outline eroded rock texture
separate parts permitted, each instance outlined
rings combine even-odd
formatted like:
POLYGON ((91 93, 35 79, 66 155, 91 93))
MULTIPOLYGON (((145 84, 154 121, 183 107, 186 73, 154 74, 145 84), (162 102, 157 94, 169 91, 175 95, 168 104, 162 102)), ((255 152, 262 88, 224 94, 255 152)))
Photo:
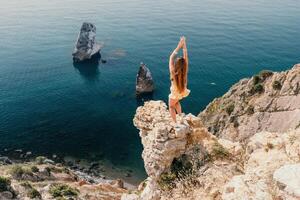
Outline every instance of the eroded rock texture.
POLYGON ((134 124, 140 131, 140 136, 144 147, 143 156, 146 171, 149 177, 140 185, 137 193, 129 196, 123 195, 122 200, 134 199, 149 200, 209 200, 213 199, 236 200, 293 200, 300 199, 300 173, 300 68, 300 63, 288 71, 279 73, 264 71, 250 79, 243 79, 232 87, 224 96, 214 100, 207 108, 196 117, 190 114, 177 116, 178 124, 172 123, 167 107, 162 101, 150 101, 138 108, 134 120, 134 124))
MULTIPOLYGON (((218 142, 217 138, 208 132, 201 123, 200 119, 190 114, 186 115, 178 116, 179 124, 173 124, 168 111, 166 104, 161 101, 149 101, 143 106, 138 108, 134 120, 134 124, 140 131, 140 135, 144 149, 142 155, 145 165, 146 172, 149 176, 142 191, 140 198, 144 200, 165 199, 169 199, 169 189, 181 185, 181 182, 176 180, 185 180, 184 171, 190 171, 187 173, 206 173, 205 178, 212 177, 216 178, 220 181, 210 181, 210 185, 218 185, 224 183, 225 177, 231 177, 236 172, 231 169, 236 166, 228 165, 222 161, 213 165, 208 170, 208 165, 204 166, 205 162, 215 156, 216 148, 221 148, 218 150, 223 151, 223 146, 218 142), (169 188, 169 181, 171 186, 169 188)), ((206 190, 212 193, 212 196, 219 195, 215 191, 211 191, 212 187, 204 187, 202 197, 207 195, 206 190)), ((224 140, 221 142, 231 145, 232 151, 238 152, 239 147, 234 146, 234 144, 229 141, 224 140)), ((197 185, 201 185, 207 181, 204 177, 201 181, 195 180, 197 185)), ((173 198, 176 197, 176 192, 174 192, 173 198)), ((183 193, 179 192, 181 198, 183 193)), ((225 149, 222 153, 226 154, 225 149)))
POLYGON ((292 199, 300 199, 299 190, 300 186, 299 179, 300 145, 300 129, 283 132, 269 132, 265 131, 254 133, 246 141, 236 142, 214 136, 203 126, 201 119, 190 114, 178 116, 178 124, 172 124, 166 104, 161 101, 150 101, 138 108, 134 120, 134 124, 140 131, 140 135, 144 148, 142 156, 144 160, 146 171, 149 177, 139 187, 139 193, 128 195, 123 195, 122 200, 160 200, 178 199, 183 200, 223 199, 228 200, 251 199, 255 200, 292 199))
POLYGON ((204 111, 199 114, 200 119, 208 129, 210 131, 217 136, 235 141, 241 141, 248 138, 259 131, 284 132, 290 129, 294 129, 300 126, 300 64, 297 64, 290 70, 284 72, 276 73, 277 72, 263 71, 250 79, 243 79, 233 86, 231 88, 224 96, 216 99, 208 105, 204 111))
POLYGON ((238 200, 241 196, 246 200, 254 199, 257 200, 272 200, 276 199, 295 200, 300 198, 299 190, 300 186, 299 176, 300 152, 300 129, 289 131, 284 133, 268 132, 260 132, 251 137, 249 142, 246 146, 244 173, 241 175, 232 177, 230 181, 223 187, 222 195, 222 199, 238 200))

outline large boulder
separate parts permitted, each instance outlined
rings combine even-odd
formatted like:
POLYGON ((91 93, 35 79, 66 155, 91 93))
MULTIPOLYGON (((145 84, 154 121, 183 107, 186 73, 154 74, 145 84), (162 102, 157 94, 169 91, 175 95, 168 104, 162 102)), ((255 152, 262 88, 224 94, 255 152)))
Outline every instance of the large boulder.
POLYGON ((13 163, 8 157, 4 156, 5 157, 0 157, 0 164, 4 164, 4 165, 8 164, 12 164, 13 163))
POLYGON ((139 70, 137 74, 136 81, 136 94, 139 95, 146 93, 150 93, 153 92, 154 88, 154 82, 150 71, 146 66, 145 64, 141 63, 139 69, 139 70))
POLYGON ((91 23, 84 22, 82 25, 73 53, 72 52, 74 62, 79 62, 92 59, 98 59, 100 56, 101 45, 96 41, 96 26, 91 23))

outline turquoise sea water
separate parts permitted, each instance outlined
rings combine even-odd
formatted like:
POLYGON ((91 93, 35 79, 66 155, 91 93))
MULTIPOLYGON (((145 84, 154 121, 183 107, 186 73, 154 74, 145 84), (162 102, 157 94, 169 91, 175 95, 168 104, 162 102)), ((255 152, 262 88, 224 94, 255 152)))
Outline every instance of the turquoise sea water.
POLYGON ((132 122, 136 107, 142 103, 135 98, 135 78, 140 62, 145 62, 152 72, 157 87, 152 98, 167 101, 169 90, 168 59, 169 54, 176 45, 179 36, 183 34, 187 37, 190 59, 189 86, 192 94, 182 102, 184 111, 198 114, 212 99, 225 93, 229 87, 240 79, 254 74, 263 69, 277 70, 285 70, 294 64, 300 62, 300 1, 296 0, 255 0, 251 1, 237 0, 188 0, 184 1, 134 0, 88 0, 84 1, 74 0, 8 0, 2 0, 0 8, 0 141, 0 149, 22 149, 38 154, 60 154, 81 158, 92 159, 95 154, 101 154, 115 166, 132 168, 142 179, 144 175, 143 163, 141 157, 142 148, 138 134, 132 122), (94 23, 97 28, 97 39, 106 45, 102 51, 102 57, 107 60, 107 64, 73 66, 71 55, 81 24, 85 21, 94 23))

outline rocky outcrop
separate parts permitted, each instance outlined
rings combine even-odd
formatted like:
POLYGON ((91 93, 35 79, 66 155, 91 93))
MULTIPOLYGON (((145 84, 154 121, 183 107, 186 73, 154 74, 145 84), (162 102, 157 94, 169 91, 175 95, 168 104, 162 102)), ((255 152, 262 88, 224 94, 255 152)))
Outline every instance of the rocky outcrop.
POLYGON ((73 56, 73 61, 75 62, 79 62, 92 59, 94 58, 96 59, 100 57, 99 51, 100 53, 101 46, 96 40, 96 26, 91 23, 84 22, 82 26, 77 40, 76 45, 72 54, 73 56))
MULTIPOLYGON (((146 171, 149 177, 143 185, 140 199, 147 200, 168 199, 169 187, 173 187, 185 183, 185 172, 188 171, 191 173, 205 173, 206 179, 198 180, 194 180, 196 184, 202 184, 212 177, 220 181, 210 181, 210 186, 203 189, 202 197, 207 196, 207 192, 213 196, 217 195, 212 189, 212 185, 218 186, 219 184, 224 183, 225 177, 230 177, 238 172, 235 171, 236 165, 228 162, 208 162, 208 160, 213 160, 219 157, 227 157, 227 152, 219 142, 216 137, 209 133, 206 128, 202 125, 200 119, 190 114, 186 115, 178 116, 180 123, 173 124, 167 108, 166 104, 161 101, 149 101, 143 106, 138 108, 134 120, 134 124, 140 131, 140 135, 144 149, 142 154, 146 171), (212 165, 209 171, 206 162, 212 165)), ((241 148, 229 141, 223 140, 222 142, 227 145, 231 145, 230 148, 235 154, 239 154, 241 148)), ((181 199, 183 194, 179 192, 181 199)), ((174 197, 176 192, 174 191, 174 197)))
POLYGON ((138 191, 134 194, 126 194, 122 196, 122 200, 167 200, 172 199, 189 200, 193 199, 198 200, 223 199, 228 200, 251 199, 255 200, 292 199, 300 199, 299 190, 300 186, 299 179, 300 149, 300 129, 283 132, 270 132, 264 131, 256 133, 251 133, 247 141, 236 142, 214 136, 203 125, 201 119, 190 114, 178 116, 178 124, 172 123, 167 107, 162 101, 150 101, 138 108, 134 120, 134 125, 138 128, 144 149, 142 155, 148 177, 139 187, 138 191))
POLYGON ((138 74, 137 72, 136 83, 136 94, 139 95, 146 93, 152 93, 154 89, 154 82, 150 71, 146 66, 145 64, 141 63, 139 69, 138 74))
POLYGON ((284 132, 290 129, 294 129, 300 126, 300 64, 296 64, 291 70, 279 73, 267 71, 263 71, 249 79, 243 79, 233 86, 230 89, 225 95, 212 101, 206 108, 204 111, 199 114, 199 117, 208 130, 217 136, 234 141, 242 141, 250 137, 254 134, 261 131, 280 132, 284 132))
POLYGON ((6 200, 13 199, 23 200, 32 199, 45 199, 50 200, 59 199, 94 200, 98 199, 109 200, 120 200, 122 195, 129 192, 124 186, 121 180, 105 180, 95 183, 88 180, 82 175, 60 164, 56 164, 41 162, 39 159, 35 162, 28 162, 24 163, 0 165, 0 199, 6 200))

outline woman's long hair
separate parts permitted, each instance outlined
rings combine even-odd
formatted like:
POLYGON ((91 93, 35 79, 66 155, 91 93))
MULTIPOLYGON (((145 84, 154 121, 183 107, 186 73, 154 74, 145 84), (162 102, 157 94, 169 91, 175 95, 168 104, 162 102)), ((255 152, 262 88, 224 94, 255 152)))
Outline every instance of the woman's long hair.
POLYGON ((187 64, 186 60, 182 57, 181 58, 177 58, 175 62, 175 83, 177 87, 177 90, 181 93, 185 90, 187 83, 187 64))

